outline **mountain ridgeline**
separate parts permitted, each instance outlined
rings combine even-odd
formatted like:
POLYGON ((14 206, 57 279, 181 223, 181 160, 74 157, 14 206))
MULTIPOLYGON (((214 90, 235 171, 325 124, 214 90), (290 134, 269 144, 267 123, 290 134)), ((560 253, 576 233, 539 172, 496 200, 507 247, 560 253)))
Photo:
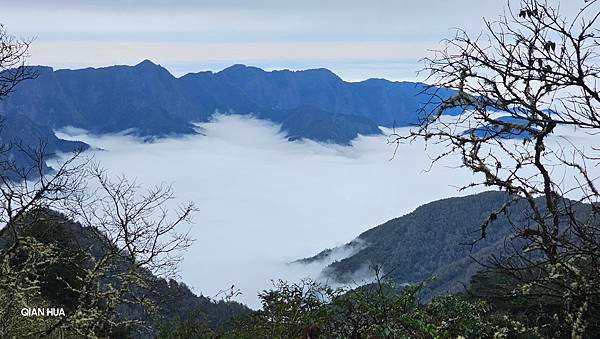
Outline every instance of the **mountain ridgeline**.
MULTIPOLYGON (((418 122, 421 109, 433 109, 437 103, 427 91, 435 91, 420 83, 396 82, 379 79, 371 79, 359 82, 346 82, 327 69, 296 71, 285 70, 268 72, 255 67, 235 65, 216 73, 210 72, 189 73, 177 79, 164 68, 146 60, 134 66, 116 66, 70 70, 54 70, 50 67, 36 66, 31 67, 38 75, 36 79, 22 82, 8 98, 0 103, 0 113, 7 116, 22 114, 39 124, 56 128, 71 126, 85 129, 97 134, 118 132, 130 129, 142 137, 155 137, 195 133, 193 122, 207 121, 214 113, 253 115, 282 125, 282 131, 292 139, 306 138, 331 143, 347 144, 359 134, 380 134, 379 126, 394 127, 407 126, 418 122)), ((436 98, 446 98, 454 94, 453 90, 437 89, 436 98)))
POLYGON ((14 180, 19 180, 34 177, 42 173, 46 173, 52 169, 42 160, 53 157, 60 153, 68 153, 76 151, 84 151, 90 147, 83 142, 77 141, 63 140, 55 136, 54 132, 49 126, 36 123, 26 115, 15 114, 0 117, 0 173, 14 180), (23 173, 21 169, 25 170, 23 173))
MULTIPOLYGON (((374 264, 381 265, 386 275, 401 284, 410 284, 419 283, 434 277, 427 285, 425 299, 429 299, 435 295, 442 293, 463 291, 472 276, 483 268, 480 263, 486 263, 492 254, 499 255, 503 252, 506 239, 514 230, 507 216, 518 218, 526 212, 527 207, 524 201, 513 204, 506 215, 500 215, 488 227, 487 236, 472 246, 469 245, 480 237, 480 226, 493 212, 500 209, 511 197, 505 192, 490 191, 470 196, 444 199, 426 204, 406 215, 390 220, 359 235, 355 240, 343 246, 353 254, 345 258, 333 262, 322 271, 329 279, 343 283, 358 281, 368 273, 368 266, 374 264)), ((335 249, 328 249, 311 258, 298 261, 304 263, 326 260, 335 249)))

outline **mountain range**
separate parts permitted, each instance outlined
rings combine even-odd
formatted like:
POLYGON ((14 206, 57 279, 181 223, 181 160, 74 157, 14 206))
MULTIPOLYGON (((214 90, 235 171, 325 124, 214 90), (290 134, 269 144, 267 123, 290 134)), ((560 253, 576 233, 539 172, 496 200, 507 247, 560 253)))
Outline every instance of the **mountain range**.
MULTIPOLYGON (((87 129, 95 133, 109 133, 135 128, 139 134, 158 136, 176 133, 193 133, 190 121, 205 121, 216 112, 244 114, 252 114, 281 123, 296 109, 304 106, 320 110, 323 116, 332 115, 358 116, 364 118, 363 123, 371 123, 377 126, 406 126, 418 121, 419 108, 431 108, 435 103, 426 104, 431 98, 426 92, 427 84, 407 82, 394 82, 382 79, 371 79, 359 82, 346 82, 327 69, 315 69, 300 71, 285 70, 268 72, 259 68, 240 65, 235 65, 216 73, 208 72, 190 73, 178 78, 170 74, 168 70, 150 61, 146 60, 134 66, 116 66, 70 70, 56 70, 43 66, 32 66, 31 70, 38 74, 36 79, 22 82, 13 94, 0 104, 3 114, 24 114, 41 124, 45 124, 54 128, 68 125, 87 129)), ((452 95, 453 91, 444 89, 437 92, 442 98, 452 95)), ((331 138, 333 142, 348 141, 331 138)))
MULTIPOLYGON (((116 66, 72 70, 66 69, 55 70, 45 66, 28 66, 30 71, 36 75, 35 79, 22 81, 9 96, 0 101, 0 115, 14 122, 5 126, 0 135, 4 140, 7 133, 27 129, 29 124, 45 134, 39 137, 49 142, 49 153, 68 151, 67 143, 61 141, 59 146, 52 131, 67 126, 82 128, 94 134, 102 134, 126 131, 149 140, 174 135, 199 133, 194 123, 209 121, 215 113, 250 115, 279 124, 282 132, 291 140, 304 139, 347 145, 360 134, 365 135, 381 134, 379 127, 401 127, 418 123, 422 110, 431 110, 442 100, 456 94, 452 89, 432 88, 422 83, 406 82, 394 82, 382 79, 371 79, 359 82, 346 82, 328 69, 266 71, 255 67, 235 65, 218 72, 190 73, 180 77, 173 76, 166 68, 146 60, 134 66, 116 66)), ((30 146, 34 146, 33 140, 28 140, 30 146)), ((447 114, 459 114, 458 110, 447 114)), ((26 133, 18 133, 28 139, 26 133)), ((83 146, 71 144, 72 148, 83 146)))

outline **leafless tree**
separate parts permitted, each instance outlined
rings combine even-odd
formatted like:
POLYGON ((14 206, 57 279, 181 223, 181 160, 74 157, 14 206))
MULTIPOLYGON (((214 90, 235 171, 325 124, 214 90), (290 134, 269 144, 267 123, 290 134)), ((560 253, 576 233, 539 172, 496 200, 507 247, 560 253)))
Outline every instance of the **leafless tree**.
POLYGON ((193 242, 187 230, 179 232, 178 227, 191 221, 191 215, 196 209, 192 203, 182 205, 171 214, 166 205, 175 198, 170 186, 161 185, 145 190, 140 186, 124 177, 113 179, 96 163, 86 163, 85 189, 75 190, 72 199, 63 200, 64 204, 57 208, 79 221, 82 228, 87 230, 79 241, 86 254, 86 260, 77 266, 81 283, 76 286, 68 285, 66 289, 78 296, 77 307, 63 317, 43 328, 38 334, 43 337, 65 331, 92 338, 100 329, 124 327, 142 329, 148 325, 144 322, 156 307, 157 300, 153 299, 155 277, 174 277, 182 252, 193 242), (142 317, 123 314, 118 311, 129 313, 142 313, 142 317))
MULTIPOLYGON (((146 318, 126 313, 147 313, 156 307, 156 300, 150 299, 155 278, 175 275, 182 252, 193 242, 187 230, 179 231, 182 225, 189 223, 195 208, 190 202, 171 211, 167 206, 175 198, 171 186, 161 185, 145 190, 135 182, 123 177, 113 178, 80 149, 50 168, 46 164, 51 155, 43 142, 33 147, 17 141, 0 139, 0 337, 49 337, 62 335, 80 337, 108 336, 111 330, 120 326, 142 325, 146 318), (64 292, 76 296, 75 306, 62 317, 23 317, 18 312, 25 307, 54 307, 41 296, 42 280, 48 275, 47 268, 52 265, 67 262, 76 278, 72 280, 57 276, 65 288, 64 292), (41 224, 51 233, 63 223, 75 225, 69 232, 75 232, 76 251, 67 253, 55 243, 44 242, 30 234, 31 225, 41 224)), ((20 82, 36 76, 25 64, 28 53, 29 42, 18 39, 7 33, 0 24, 0 100, 10 94, 20 82)))
POLYGON ((35 73, 28 68, 24 67, 29 54, 30 41, 19 39, 8 33, 2 24, 0 24, 0 99, 5 97, 13 91, 17 84, 24 80, 35 77, 35 73))
POLYGON ((600 231, 598 199, 600 195, 595 178, 588 169, 599 165, 598 148, 585 148, 569 138, 559 136, 568 127, 582 134, 597 135, 600 131, 600 95, 598 91, 600 76, 600 35, 598 24, 600 13, 598 0, 582 1, 580 10, 571 18, 562 17, 558 6, 543 0, 523 0, 516 9, 511 1, 504 15, 494 21, 485 20, 485 31, 475 37, 460 29, 454 37, 444 41, 444 48, 425 60, 428 80, 434 84, 432 102, 441 102, 432 110, 424 111, 420 124, 407 135, 393 134, 392 142, 419 139, 446 146, 445 151, 435 156, 434 163, 445 157, 459 155, 463 166, 483 178, 462 188, 478 186, 494 187, 508 192, 515 198, 492 214, 479 231, 484 238, 499 213, 506 213, 510 205, 518 201, 526 201, 530 215, 510 218, 515 228, 514 238, 508 241, 507 252, 492 259, 493 266, 505 270, 522 282, 518 295, 548 294, 564 300, 565 320, 572 325, 571 337, 584 337, 592 308, 597 308, 600 279, 600 231), (443 93, 447 88, 456 90, 456 95, 443 98, 443 93), (461 112, 453 118, 444 114, 450 111, 461 112))

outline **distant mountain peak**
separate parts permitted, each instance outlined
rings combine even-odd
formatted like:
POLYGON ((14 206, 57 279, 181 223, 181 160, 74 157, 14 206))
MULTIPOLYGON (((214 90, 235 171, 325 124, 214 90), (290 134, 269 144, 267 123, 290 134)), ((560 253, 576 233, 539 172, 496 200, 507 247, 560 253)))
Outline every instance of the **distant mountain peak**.
POLYGON ((263 73, 267 72, 258 67, 245 65, 243 64, 235 64, 233 65, 228 67, 217 73, 227 74, 228 73, 242 73, 240 72, 249 73, 263 73))
POLYGON ((135 67, 161 67, 161 66, 155 63, 148 59, 144 59, 144 60, 134 66, 135 67))
POLYGON ((341 79, 339 76, 329 69, 325 68, 311 68, 313 69, 300 70, 295 72, 307 73, 310 74, 310 73, 315 74, 330 76, 332 76, 341 80, 341 79))
POLYGON ((360 82, 360 83, 371 84, 387 84, 391 83, 391 81, 383 78, 371 78, 361 81, 360 82))
POLYGON ((234 64, 222 70, 224 70, 231 69, 229 70, 238 69, 253 68, 257 68, 259 67, 250 66, 243 64, 234 64))
POLYGON ((263 69, 259 67, 246 65, 242 64, 235 64, 228 67, 217 73, 226 74, 224 75, 233 74, 250 74, 254 75, 263 74, 271 74, 286 73, 297 74, 314 75, 334 78, 343 81, 339 76, 332 71, 326 68, 319 68, 296 70, 284 69, 268 71, 263 69))
POLYGON ((151 74, 158 75, 169 78, 173 78, 173 75, 165 68, 160 65, 153 62, 150 60, 146 59, 131 68, 135 69, 134 70, 143 74, 151 74))
POLYGON ((54 71, 53 67, 41 65, 33 65, 31 66, 26 66, 26 67, 35 72, 39 74, 44 73, 50 73, 54 72, 54 71))

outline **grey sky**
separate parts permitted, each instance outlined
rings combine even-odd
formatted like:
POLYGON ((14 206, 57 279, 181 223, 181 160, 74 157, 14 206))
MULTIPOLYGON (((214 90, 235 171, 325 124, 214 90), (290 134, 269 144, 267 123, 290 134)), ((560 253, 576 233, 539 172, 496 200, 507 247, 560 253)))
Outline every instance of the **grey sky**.
MULTIPOLYGON (((370 77, 384 77, 394 79, 413 79, 419 66, 417 60, 426 55, 430 49, 435 49, 441 39, 451 34, 450 27, 460 27, 475 32, 481 30, 482 17, 494 18, 501 14, 507 2, 500 0, 431 0, 427 1, 387 0, 358 1, 354 0, 316 0, 294 1, 268 0, 197 0, 158 1, 122 0, 93 1, 89 0, 0 0, 0 20, 11 32, 26 38, 35 36, 30 63, 64 67, 79 67, 118 64, 133 64, 147 58, 163 65, 178 75, 188 72, 210 69, 217 70, 234 63, 254 64, 268 69, 279 68, 292 68, 329 67, 347 80, 358 80, 370 77)), ((571 8, 579 6, 584 0, 567 1, 571 8)))

